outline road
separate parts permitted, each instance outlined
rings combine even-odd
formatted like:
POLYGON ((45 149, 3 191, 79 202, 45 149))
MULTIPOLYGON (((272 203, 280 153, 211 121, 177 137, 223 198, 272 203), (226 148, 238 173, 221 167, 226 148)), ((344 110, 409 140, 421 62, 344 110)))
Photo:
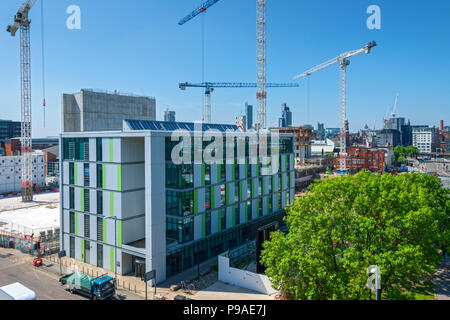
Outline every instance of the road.
MULTIPOLYGON (((34 267, 31 261, 31 257, 17 250, 0 248, 0 287, 17 282, 21 283, 35 292, 37 296, 37 300, 90 300, 86 297, 78 294, 70 294, 59 282, 59 267, 54 265, 45 265, 39 268, 34 267)), ((116 294, 113 300, 143 300, 143 298, 135 294, 122 290, 117 290, 116 294)))
POLYGON ((6 249, 0 249, 0 287, 17 282, 21 283, 35 292, 38 300, 88 300, 80 295, 72 295, 61 286, 56 277, 54 277, 30 265, 30 257, 25 257, 16 250, 6 249))

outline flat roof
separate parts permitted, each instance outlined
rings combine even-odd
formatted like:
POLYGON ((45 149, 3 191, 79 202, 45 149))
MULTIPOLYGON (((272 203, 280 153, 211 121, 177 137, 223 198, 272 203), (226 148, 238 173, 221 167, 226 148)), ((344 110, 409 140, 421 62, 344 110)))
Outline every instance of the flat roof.
POLYGON ((18 229, 16 226, 24 227, 32 230, 43 229, 51 229, 60 227, 60 217, 59 202, 50 204, 33 207, 23 208, 15 210, 0 212, 0 222, 6 223, 10 226, 5 226, 1 227, 6 231, 12 231, 8 228, 18 229))

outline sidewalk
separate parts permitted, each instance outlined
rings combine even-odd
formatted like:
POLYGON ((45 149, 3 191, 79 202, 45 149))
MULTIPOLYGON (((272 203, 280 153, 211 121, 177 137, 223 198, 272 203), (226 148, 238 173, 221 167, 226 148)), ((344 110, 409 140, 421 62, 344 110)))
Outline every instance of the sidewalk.
POLYGON ((441 264, 434 276, 435 294, 436 299, 439 300, 450 300, 450 259, 447 257, 446 261, 441 264))
MULTIPOLYGON (((63 275, 77 271, 83 273, 96 277, 102 275, 107 274, 114 278, 115 275, 95 267, 78 262, 73 264, 70 258, 62 258, 61 270, 63 275)), ((143 296, 138 293, 139 289, 131 285, 131 283, 117 277, 117 286, 116 295, 118 300, 143 300, 145 297, 145 289, 143 289, 143 296), (124 287, 124 285, 130 286, 130 290, 124 287), (136 290, 138 292, 133 292, 132 290, 136 290)), ((59 260, 56 256, 43 257, 43 266, 37 270, 39 270, 58 280, 61 278, 59 260)), ((148 299, 153 299, 153 297, 149 290, 148 299)))

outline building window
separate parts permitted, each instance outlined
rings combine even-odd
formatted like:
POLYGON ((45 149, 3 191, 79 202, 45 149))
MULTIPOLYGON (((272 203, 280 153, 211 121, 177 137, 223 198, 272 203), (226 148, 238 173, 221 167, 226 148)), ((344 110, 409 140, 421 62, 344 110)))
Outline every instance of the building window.
POLYGON ((194 200, 193 191, 180 192, 170 191, 166 191, 166 214, 168 215, 180 217, 185 216, 192 215, 194 207, 194 200))
POLYGON ((84 194, 84 212, 89 212, 90 210, 90 191, 89 189, 85 189, 83 190, 84 194))
POLYGON ((220 204, 219 206, 221 207, 226 205, 226 188, 224 184, 220 185, 220 204))
POLYGON ((74 237, 70 237, 70 258, 75 258, 75 239, 74 237))
POLYGON ((96 152, 97 162, 102 162, 102 138, 97 138, 96 141, 96 152))
POLYGON ((69 163, 69 183, 70 185, 74 185, 75 184, 74 182, 75 178, 73 177, 75 177, 74 168, 74 163, 70 162, 72 163, 69 163))
POLYGON ((227 229, 226 212, 226 210, 224 209, 220 209, 218 214, 219 214, 221 221, 221 230, 223 230, 227 229))
POLYGON ((247 180, 247 199, 251 199, 253 195, 252 194, 252 180, 247 180))
POLYGON ((74 212, 70 212, 69 215, 69 230, 70 234, 75 234, 75 214, 74 212))
POLYGON ((99 215, 103 215, 103 193, 102 191, 98 191, 96 192, 97 196, 97 214, 99 215))
POLYGON ((74 209, 75 197, 74 193, 74 189, 73 187, 69 187, 69 207, 70 209, 74 209))
POLYGON ((234 212, 235 214, 235 225, 239 225, 240 223, 240 206, 239 204, 234 206, 235 208, 234 212))
POLYGON ((211 166, 212 165, 204 163, 206 164, 204 164, 205 168, 205 185, 207 186, 211 184, 211 166))
POLYGON ((103 165, 101 164, 97 164, 97 175, 96 173, 97 179, 97 188, 103 188, 103 165))
POLYGON ((262 198, 260 198, 256 201, 258 201, 258 217, 261 217, 263 214, 263 205, 262 198))
POLYGON ((90 238, 90 216, 88 215, 84 215, 84 237, 86 238, 90 238))
POLYGON ((205 188, 205 209, 207 210, 211 209, 211 189, 209 188, 205 188))
POLYGON ((240 190, 239 185, 240 185, 239 182, 236 182, 235 185, 235 193, 234 202, 239 202, 239 188, 240 190))
POLYGON ((103 245, 99 244, 97 244, 97 267, 102 268, 103 268, 103 245))
POLYGON ((90 184, 90 170, 89 165, 90 164, 86 163, 84 165, 84 186, 88 187, 90 184))
POLYGON ((247 209, 247 221, 253 220, 252 219, 252 201, 247 201, 247 205, 246 203, 247 209))
POLYGON ((211 234, 211 212, 209 212, 205 214, 205 218, 206 222, 205 220, 206 225, 205 227, 206 231, 205 229, 206 236, 212 235, 211 234))
POLYGON ((103 242, 103 219, 101 218, 97 218, 97 241, 103 242))

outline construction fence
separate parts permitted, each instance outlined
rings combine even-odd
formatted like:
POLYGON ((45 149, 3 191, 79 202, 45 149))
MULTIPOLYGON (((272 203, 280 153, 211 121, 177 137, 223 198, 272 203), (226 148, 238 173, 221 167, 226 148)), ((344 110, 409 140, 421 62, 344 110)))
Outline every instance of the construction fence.
POLYGON ((0 231, 0 247, 4 248, 8 248, 20 250, 21 252, 36 256, 48 256, 59 252, 59 234, 47 235, 43 237, 33 237, 27 236, 17 233, 13 233, 5 231, 0 231))

